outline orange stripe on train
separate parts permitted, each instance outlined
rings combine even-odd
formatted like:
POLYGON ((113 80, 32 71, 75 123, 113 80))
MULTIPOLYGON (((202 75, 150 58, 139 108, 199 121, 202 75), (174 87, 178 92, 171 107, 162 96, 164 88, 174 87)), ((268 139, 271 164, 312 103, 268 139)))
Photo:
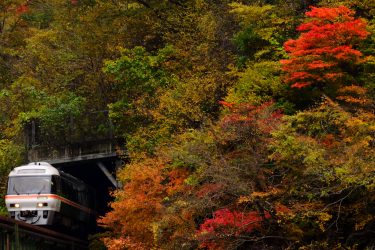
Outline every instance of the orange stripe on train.
POLYGON ((82 210, 86 211, 88 213, 92 213, 94 212, 90 209, 84 206, 80 205, 65 198, 54 194, 42 194, 40 195, 7 195, 6 194, 5 199, 25 199, 43 197, 47 197, 49 198, 61 200, 63 202, 70 205, 82 210))

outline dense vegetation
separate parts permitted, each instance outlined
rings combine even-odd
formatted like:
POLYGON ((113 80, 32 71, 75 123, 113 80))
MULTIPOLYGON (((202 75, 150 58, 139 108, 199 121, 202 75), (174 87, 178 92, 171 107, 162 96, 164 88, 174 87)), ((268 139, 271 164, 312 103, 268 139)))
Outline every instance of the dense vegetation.
MULTIPOLYGON (((32 121, 38 121, 40 132, 52 141, 63 141, 73 137, 79 140, 90 122, 88 115, 108 110, 117 137, 125 140, 130 162, 117 174, 124 187, 114 192, 113 209, 98 221, 109 231, 100 236, 108 249, 362 249, 375 247, 375 104, 375 20, 375 3, 370 0, 241 0, 162 0, 5 0, 0 2, 0 173, 1 183, 0 194, 4 194, 6 175, 10 169, 24 160, 24 128, 32 121), (75 135, 64 125, 73 119, 81 127, 75 135)), ((95 133, 102 134, 106 124, 96 124, 95 133)), ((6 213, 2 203, 0 213, 6 213)))

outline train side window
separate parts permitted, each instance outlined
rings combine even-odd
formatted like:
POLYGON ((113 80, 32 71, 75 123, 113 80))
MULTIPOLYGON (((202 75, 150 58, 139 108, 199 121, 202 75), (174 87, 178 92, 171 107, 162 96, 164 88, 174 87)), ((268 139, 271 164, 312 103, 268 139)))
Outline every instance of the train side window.
POLYGON ((73 183, 69 180, 65 178, 62 178, 62 194, 67 198, 72 201, 77 202, 78 198, 77 196, 77 192, 75 188, 74 183, 73 183))
POLYGON ((88 200, 87 188, 83 185, 80 185, 80 186, 77 191, 78 197, 78 199, 80 203, 81 204, 85 206, 88 206, 89 203, 88 200))
POLYGON ((68 195, 67 188, 66 180, 63 178, 61 178, 61 196, 65 197, 63 198, 67 198, 69 199, 68 195))
POLYGON ((61 192, 61 185, 60 176, 56 175, 52 175, 52 179, 51 192, 53 194, 60 194, 61 192))
POLYGON ((71 200, 75 200, 73 199, 74 193, 73 195, 72 185, 70 181, 65 178, 61 178, 62 195, 63 197, 68 199, 71 200))

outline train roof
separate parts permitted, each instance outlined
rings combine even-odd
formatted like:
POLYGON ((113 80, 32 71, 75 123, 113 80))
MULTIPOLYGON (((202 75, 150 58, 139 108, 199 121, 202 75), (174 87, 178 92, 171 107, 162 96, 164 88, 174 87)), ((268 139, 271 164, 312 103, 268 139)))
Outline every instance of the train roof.
POLYGON ((50 164, 46 162, 33 162, 26 165, 21 165, 23 166, 16 167, 10 172, 9 176, 18 176, 23 175, 21 176, 29 175, 27 176, 38 175, 60 175, 59 171, 54 167, 50 164))

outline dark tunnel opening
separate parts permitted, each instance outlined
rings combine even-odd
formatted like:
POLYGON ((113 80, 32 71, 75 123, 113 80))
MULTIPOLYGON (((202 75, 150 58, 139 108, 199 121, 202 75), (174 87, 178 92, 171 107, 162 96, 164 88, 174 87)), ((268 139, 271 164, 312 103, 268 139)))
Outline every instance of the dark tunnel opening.
POLYGON ((112 176, 115 178, 116 170, 119 165, 119 158, 112 158, 99 161, 97 160, 91 160, 65 163, 61 164, 54 164, 55 167, 81 180, 90 186, 95 190, 96 209, 98 216, 102 216, 109 211, 109 204, 113 199, 110 194, 117 188, 114 185, 101 169, 98 165, 99 162, 103 164, 112 176))

